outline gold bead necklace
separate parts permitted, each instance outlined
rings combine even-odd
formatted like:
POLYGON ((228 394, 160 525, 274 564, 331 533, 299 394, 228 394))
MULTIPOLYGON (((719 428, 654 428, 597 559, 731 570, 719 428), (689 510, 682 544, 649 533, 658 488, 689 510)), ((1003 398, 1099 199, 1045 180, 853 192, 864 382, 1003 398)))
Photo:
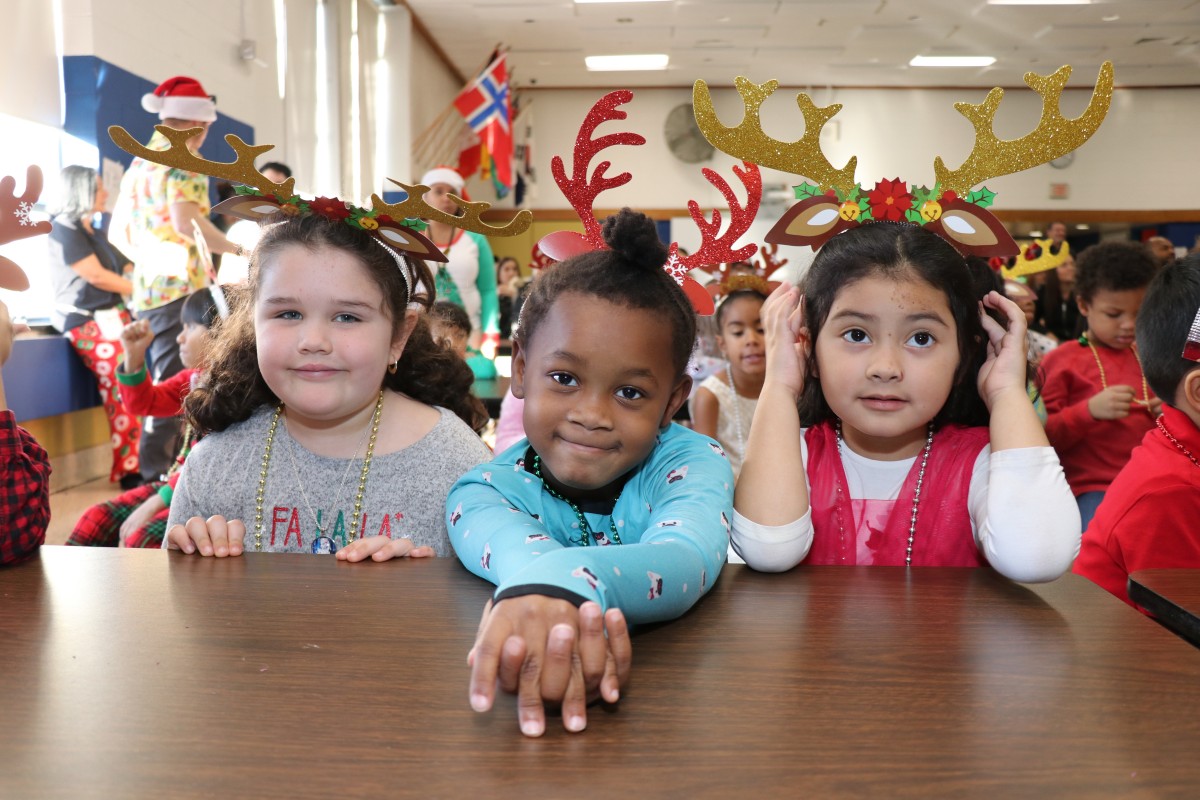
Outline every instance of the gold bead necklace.
MULTIPOLYGON (((1097 348, 1086 333, 1080 337, 1087 345, 1091 350, 1099 371, 1100 379, 1103 391, 1108 388, 1105 369, 1100 359, 1097 348)), ((1132 351, 1138 364, 1142 379, 1143 399, 1133 401, 1136 403, 1144 406, 1149 410, 1149 396, 1148 383, 1137 352, 1136 346, 1130 346, 1132 351)))
MULTIPOLYGON (((360 476, 349 534, 346 541, 347 546, 356 540, 366 484, 375 445, 384 398, 384 390, 381 389, 372 417, 370 436, 360 476)), ((273 448, 273 442, 281 414, 285 406, 281 403, 275 410, 267 435, 265 447, 261 462, 260 476, 256 496, 255 533, 255 550, 262 552, 263 508, 266 481, 273 448)))

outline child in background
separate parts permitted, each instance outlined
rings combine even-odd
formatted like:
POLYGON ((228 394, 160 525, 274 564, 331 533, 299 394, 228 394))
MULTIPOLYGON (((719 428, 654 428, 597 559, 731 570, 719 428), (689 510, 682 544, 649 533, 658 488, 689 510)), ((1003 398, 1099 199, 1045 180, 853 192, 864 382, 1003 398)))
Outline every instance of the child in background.
POLYGON ((607 248, 578 255, 546 270, 527 299, 514 343, 513 393, 524 400, 525 439, 460 479, 446 502, 451 542, 466 568, 499 586, 486 609, 471 656, 470 704, 479 712, 491 708, 496 686, 519 695, 520 727, 526 736, 545 732, 543 702, 562 702, 563 725, 572 732, 584 729, 589 693, 614 703, 629 669, 630 647, 625 624, 669 620, 682 614, 711 588, 726 558, 733 477, 715 441, 670 422, 691 389, 685 370, 695 337, 695 315, 679 285, 662 270, 667 255, 652 221, 627 209, 602 224, 607 248), (535 681, 517 677, 535 665, 542 665, 535 681))
POLYGON ((450 554, 441 509, 453 481, 490 454, 470 428, 484 412, 470 394, 472 374, 458 358, 433 342, 422 314, 409 303, 429 303, 423 295, 412 296, 410 287, 434 285, 425 263, 398 253, 347 220, 315 212, 288 217, 266 228, 251 258, 247 297, 233 307, 229 320, 221 326, 206 382, 190 394, 184 406, 190 421, 205 437, 188 456, 172 502, 166 546, 206 556, 240 555, 244 549, 329 553, 350 561, 450 554))
MULTIPOLYGON (((223 291, 217 287, 201 289, 189 295, 181 308, 182 331, 177 338, 184 370, 159 383, 152 383, 148 378, 144 356, 155 335, 145 321, 134 322, 122 331, 121 340, 124 353, 122 368, 115 376, 120 385, 122 401, 129 413, 139 416, 173 417, 182 413, 184 400, 207 365, 211 329, 219 317, 218 306, 226 303, 223 292, 217 301, 215 293, 223 291)), ((167 523, 172 496, 179 477, 179 470, 197 439, 188 425, 179 454, 165 481, 154 481, 124 492, 112 500, 94 505, 83 513, 66 541, 67 545, 94 546, 161 547, 167 523)))
POLYGON ((761 310, 767 295, 755 288, 736 288, 721 299, 714 314, 717 331, 717 344, 726 361, 724 370, 708 377, 702 382, 691 399, 690 414, 694 431, 718 440, 728 457, 735 477, 739 474, 750 426, 765 374, 765 357, 761 310))
POLYGON ((477 350, 470 347, 468 342, 472 331, 470 317, 462 307, 452 302, 439 300, 432 305, 429 311, 429 324, 431 334, 435 341, 441 343, 465 362, 470 368, 476 379, 496 379, 497 371, 494 362, 486 358, 477 350))
MULTIPOLYGON (((20 562, 36 551, 43 544, 50 517, 49 489, 51 469, 47 453, 27 431, 16 424, 14 413, 7 407, 2 376, 0 376, 0 566, 20 562)), ((18 331, 11 319, 6 305, 0 301, 0 366, 6 363, 12 351, 13 338, 18 331)))
POLYGON ((1135 325, 1146 288, 1159 268, 1144 245, 1131 242, 1103 242, 1084 251, 1079 258, 1075 294, 1087 330, 1076 342, 1066 342, 1047 354, 1042 364, 1044 373, 1042 391, 1047 410, 1046 435, 1058 453, 1079 507, 1083 529, 1088 525, 1109 486, 1146 432, 1153 428, 1162 401, 1153 395, 1140 363, 1135 342, 1135 325))
MULTIPOLYGON (((1031 326, 1034 322, 1037 298, 1035 293, 1029 286, 1014 280, 1006 280, 1003 285, 1005 295, 1017 305, 1025 315, 1027 325, 1031 326)), ((1058 343, 1053 339, 1028 327, 1026 332, 1027 350, 1027 358, 1031 366, 1036 369, 1040 365, 1046 354, 1055 348, 1058 343)))
POLYGON ((1200 568, 1200 535, 1195 524, 1200 515, 1200 367, 1200 342, 1193 335, 1200 317, 1200 255, 1194 254, 1160 272, 1149 288, 1135 327, 1141 360, 1150 387, 1164 402, 1161 414, 1111 485, 1085 534, 1074 570, 1129 604, 1127 581, 1131 572, 1151 568, 1200 568))
POLYGON ((834 236, 820 250, 805 279, 804 292, 782 285, 763 306, 768 367, 736 493, 732 545, 753 569, 783 571, 799 563, 910 566, 990 566, 1011 579, 1028 582, 1053 580, 1069 569, 1079 547, 1078 514, 1056 456, 1026 395, 1025 314, 995 290, 979 301, 964 259, 945 241, 924 228, 875 221, 834 236), (987 308, 999 311, 1007 321, 1007 330, 986 314, 987 308))

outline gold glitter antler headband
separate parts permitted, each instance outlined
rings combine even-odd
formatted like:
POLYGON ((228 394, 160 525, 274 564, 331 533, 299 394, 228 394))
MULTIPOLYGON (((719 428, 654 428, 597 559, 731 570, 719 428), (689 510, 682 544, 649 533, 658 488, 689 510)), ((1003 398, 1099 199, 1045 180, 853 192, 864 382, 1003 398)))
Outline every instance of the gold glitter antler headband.
MULTIPOLYGON (((156 130, 164 135, 172 146, 166 150, 154 150, 142 145, 122 127, 114 125, 109 128, 110 137, 117 146, 129 153, 144 160, 249 186, 265 194, 285 198, 294 196, 294 178, 288 178, 281 183, 273 183, 253 166, 258 157, 273 149, 273 145, 248 145, 235 134, 227 134, 225 138, 238 157, 232 162, 220 162, 207 160, 191 152, 186 143, 192 138, 202 132, 202 128, 178 130, 162 125, 157 125, 156 130)), ((249 200, 250 196, 238 199, 249 200)))
POLYGON ((480 218, 492 205, 484 201, 467 201, 455 195, 449 194, 464 212, 463 217, 455 216, 429 206, 422 198, 431 188, 420 183, 411 185, 390 178, 389 181, 403 188, 409 196, 398 204, 388 204, 376 195, 372 195, 372 205, 374 209, 395 219, 416 218, 439 222, 458 228, 490 236, 513 236, 522 234, 532 225, 533 214, 529 209, 522 210, 505 225, 498 227, 488 225, 480 218))
POLYGON ((177 130, 160 125, 155 127, 171 142, 168 150, 154 150, 140 144, 120 126, 109 127, 110 136, 119 147, 144 160, 239 183, 237 195, 217 205, 213 211, 259 222, 278 214, 297 216, 311 213, 342 221, 366 232, 397 253, 434 261, 447 261, 446 256, 421 231, 426 227, 421 219, 431 219, 462 229, 493 236, 509 236, 521 234, 532 224, 532 213, 524 209, 504 227, 491 227, 482 222, 479 216, 491 206, 485 202, 466 202, 455 198, 467 211, 462 217, 447 214, 426 204, 422 197, 430 188, 420 185, 411 186, 392 180, 408 192, 408 198, 397 204, 386 204, 376 195, 372 195, 372 208, 364 209, 336 198, 318 197, 309 202, 294 193, 294 179, 289 178, 281 183, 273 183, 254 167, 255 159, 273 149, 273 145, 249 145, 232 133, 224 137, 238 156, 233 162, 210 161, 191 152, 185 143, 203 129, 177 130))
POLYGON ((805 93, 796 98, 805 120, 804 138, 787 144, 764 134, 759 115, 760 106, 778 87, 777 80, 758 85, 740 77, 735 81, 745 107, 745 119, 734 129, 721 123, 715 112, 707 85, 699 79, 693 88, 696 122, 711 144, 732 156, 815 180, 795 187, 799 202, 786 212, 766 237, 768 243, 819 246, 841 231, 872 221, 905 221, 924 226, 945 239, 965 255, 1008 256, 1020 252, 1015 242, 988 208, 996 195, 985 187, 972 191, 981 181, 1038 166, 1074 150, 1095 134, 1111 104, 1113 73, 1111 62, 1103 63, 1088 108, 1076 119, 1063 118, 1058 104, 1072 69, 1066 65, 1048 77, 1027 73, 1024 81, 1044 98, 1038 128, 1017 140, 1000 140, 991 129, 1004 90, 994 87, 982 104, 957 103, 955 108, 976 127, 976 140, 972 152, 957 170, 949 170, 939 156, 934 163, 936 182, 933 188, 906 184, 899 179, 878 181, 870 191, 854 181, 855 157, 841 171, 834 168, 819 149, 820 128, 841 109, 840 103, 819 109, 805 93))

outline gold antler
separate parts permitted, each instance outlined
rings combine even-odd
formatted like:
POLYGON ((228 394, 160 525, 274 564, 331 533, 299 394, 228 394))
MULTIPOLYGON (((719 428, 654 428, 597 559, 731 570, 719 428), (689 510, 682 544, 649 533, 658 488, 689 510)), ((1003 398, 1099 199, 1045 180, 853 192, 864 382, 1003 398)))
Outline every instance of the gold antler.
POLYGON ((216 162, 205 159, 191 152, 186 145, 187 141, 202 131, 199 127, 180 131, 160 124, 155 128, 166 137, 172 145, 166 150, 152 150, 142 145, 122 127, 114 125, 109 127, 109 134, 115 144, 130 154, 148 161, 247 185, 259 190, 266 194, 286 199, 294 196, 294 178, 289 178, 278 184, 272 182, 254 168, 257 157, 273 149, 273 145, 250 146, 234 134, 227 134, 225 139, 238 156, 233 162, 216 162))
POLYGON ((734 129, 722 124, 715 111, 707 84, 702 79, 694 83, 693 102, 695 118, 700 129, 713 146, 736 158, 807 178, 817 183, 824 190, 836 188, 848 193, 854 186, 857 157, 851 157, 844 168, 838 170, 829 162, 821 150, 819 140, 821 128, 842 109, 841 103, 822 108, 817 107, 806 93, 798 93, 796 100, 805 120, 805 135, 797 141, 786 143, 767 136, 761 127, 760 106, 779 86, 775 79, 758 86, 740 75, 735 81, 745 108, 744 120, 734 129))
POLYGON ((1064 66, 1048 77, 1029 72, 1024 77, 1025 83, 1043 97, 1043 106, 1041 118, 1036 130, 1016 140, 999 140, 992 130, 993 120, 1004 93, 1000 87, 993 88, 982 104, 956 103, 955 108, 975 126, 976 140, 972 152, 959 168, 953 171, 946 168, 940 155, 934 161, 935 174, 942 191, 952 191, 961 196, 986 179, 1014 173, 1048 162, 1076 149, 1092 136, 1103 120, 1110 106, 1113 80, 1112 62, 1103 62, 1092 97, 1086 110, 1076 119, 1064 119, 1059 106, 1061 94, 1072 71, 1070 66, 1064 66))
POLYGON ((457 228, 491 236, 515 236, 525 232, 532 225, 533 213, 527 209, 522 210, 504 226, 496 227, 485 224, 481 218, 482 213, 491 208, 491 204, 484 201, 465 201, 454 195, 450 195, 463 210, 463 216, 455 216, 429 206, 422 198, 431 188, 421 184, 412 185, 393 179, 387 179, 405 190, 409 197, 397 204, 387 204, 374 193, 371 198, 373 209, 398 221, 408 218, 422 219, 440 222, 457 228))

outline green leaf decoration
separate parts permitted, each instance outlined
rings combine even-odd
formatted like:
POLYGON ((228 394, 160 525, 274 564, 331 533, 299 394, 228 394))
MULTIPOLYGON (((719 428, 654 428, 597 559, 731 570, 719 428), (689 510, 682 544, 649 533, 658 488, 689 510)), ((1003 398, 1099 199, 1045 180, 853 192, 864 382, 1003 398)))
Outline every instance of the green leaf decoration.
POLYGON ((819 186, 807 182, 794 187, 796 199, 801 200, 822 195, 823 193, 819 186))
POLYGON ((975 204, 983 208, 990 207, 994 201, 995 193, 985 187, 979 189, 971 192, 966 197, 967 202, 975 204))
POLYGON ((252 187, 242 184, 234 186, 235 194, 240 195, 252 195, 261 196, 262 192, 252 187))
POLYGON ((927 186, 913 186, 911 192, 913 199, 913 203, 914 207, 919 208, 923 203, 933 199, 933 193, 927 186))
POLYGON ((919 211, 914 208, 909 208, 905 213, 907 221, 920 225, 924 225, 925 223, 920 214, 919 211))
POLYGON ((873 217, 868 199, 864 196, 858 203, 860 210, 859 222, 862 223, 873 221, 873 217))
POLYGON ((849 193, 846 198, 847 201, 855 202, 859 202, 861 198, 866 197, 862 191, 861 184, 855 184, 851 191, 849 193))

